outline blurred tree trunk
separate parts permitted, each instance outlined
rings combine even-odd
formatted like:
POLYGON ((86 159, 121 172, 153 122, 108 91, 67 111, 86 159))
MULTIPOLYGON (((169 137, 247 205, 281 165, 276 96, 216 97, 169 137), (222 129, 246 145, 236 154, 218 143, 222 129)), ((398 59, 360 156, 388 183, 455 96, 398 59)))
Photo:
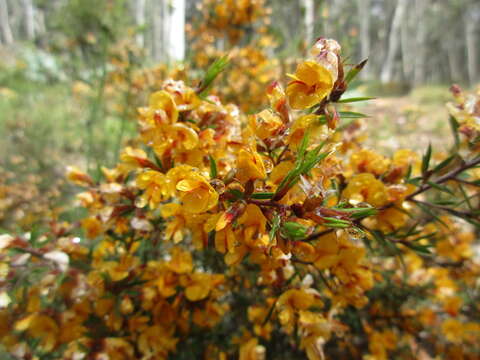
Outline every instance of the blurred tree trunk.
POLYGON ((427 35, 427 28, 426 11, 429 4, 429 0, 415 0, 415 8, 417 29, 415 43, 415 48, 414 85, 418 86, 419 85, 425 82, 426 74, 426 61, 427 45, 426 41, 427 35))
POLYGON ((411 6, 414 0, 407 0, 407 6, 405 11, 404 20, 401 27, 401 44, 402 64, 403 74, 405 79, 410 82, 413 80, 414 66, 414 62, 411 60, 415 58, 415 42, 411 40, 415 37, 414 36, 416 23, 415 12, 411 6))
POLYGON ((6 0, 0 0, 0 22, 1 36, 3 43, 7 44, 11 44, 13 41, 13 37, 12 32, 10 26, 9 16, 8 9, 8 5, 6 0))
POLYGON ((462 69, 461 57, 460 57, 462 50, 461 44, 458 43, 457 34, 453 33, 449 33, 445 42, 444 43, 445 51, 447 55, 449 68, 450 82, 460 82, 463 80, 462 69))
POLYGON ((152 13, 152 56, 155 61, 163 61, 162 51, 163 53, 163 30, 162 26, 163 22, 163 1, 153 1, 152 4, 151 15, 152 13))
POLYGON ((305 37, 305 41, 307 45, 308 49, 312 44, 314 40, 314 33, 315 17, 315 13, 314 0, 303 0, 304 14, 305 37))
MULTIPOLYGON (((360 24, 360 44, 361 56, 362 60, 370 56, 370 6, 371 0, 357 0, 357 4, 360 24)), ((370 66, 367 64, 366 68, 360 73, 361 77, 365 79, 369 78, 370 66)))
POLYGON ((22 0, 23 13, 24 17, 24 27, 26 36, 28 40, 34 40, 35 38, 35 9, 32 0, 22 0))
POLYGON ((144 0, 134 0, 134 6, 135 24, 137 27, 136 42, 139 47, 144 47, 145 45, 144 26, 145 28, 145 13, 146 15, 145 9, 146 1, 144 0))
POLYGON ((383 83, 387 83, 391 81, 393 77, 394 67, 397 53, 399 49, 400 43, 400 30, 406 7, 407 1, 405 0, 398 0, 395 10, 389 35, 387 56, 383 67, 381 73, 381 80, 383 83))
POLYGON ((465 24, 466 45, 467 57, 467 64, 468 76, 470 85, 475 85, 478 81, 478 50, 479 52, 478 45, 479 38, 477 32, 478 21, 480 21, 480 6, 477 4, 472 4, 472 6, 468 7, 464 18, 465 24))
POLYGON ((164 2, 164 40, 166 57, 168 62, 177 61, 183 61, 185 54, 185 0, 172 0, 164 2))

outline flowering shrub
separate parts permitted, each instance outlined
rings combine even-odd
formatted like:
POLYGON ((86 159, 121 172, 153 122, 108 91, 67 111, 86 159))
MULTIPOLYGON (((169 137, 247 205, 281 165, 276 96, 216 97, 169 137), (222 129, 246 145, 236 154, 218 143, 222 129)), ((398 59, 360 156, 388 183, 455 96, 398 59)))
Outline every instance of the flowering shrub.
POLYGON ((270 107, 247 117, 235 104, 222 104, 220 97, 205 94, 225 64, 223 59, 211 66, 198 88, 191 88, 181 81, 166 80, 150 97, 146 106, 138 108, 140 147, 125 147, 115 168, 104 169, 101 183, 75 168, 69 170, 68 179, 85 189, 76 198, 89 214, 78 223, 53 221, 48 232, 14 236, 5 234, 0 237, 1 343, 13 357, 24 359, 267 359, 322 358, 407 359, 437 357, 474 359, 479 357, 480 331, 478 279, 480 266, 477 244, 479 193, 479 97, 467 97, 456 87, 458 104, 450 106, 452 129, 456 142, 449 155, 436 161, 431 148, 421 157, 409 150, 398 150, 391 158, 362 147, 355 135, 355 121, 365 115, 343 109, 344 104, 368 99, 342 97, 364 62, 345 70, 338 42, 320 38, 310 50, 310 57, 299 64, 285 88, 277 81, 266 89, 270 107))

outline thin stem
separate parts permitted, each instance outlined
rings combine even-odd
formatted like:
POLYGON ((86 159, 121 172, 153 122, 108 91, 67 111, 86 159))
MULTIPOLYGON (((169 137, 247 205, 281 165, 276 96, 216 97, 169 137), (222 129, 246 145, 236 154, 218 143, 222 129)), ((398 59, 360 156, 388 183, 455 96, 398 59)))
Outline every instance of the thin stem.
MULTIPOLYGON (((439 178, 434 182, 437 184, 441 184, 450 180, 454 180, 459 174, 468 169, 480 164, 480 157, 473 160, 465 163, 457 169, 453 170, 450 172, 439 178)), ((428 190, 433 187, 428 183, 422 185, 419 189, 405 198, 405 200, 410 201, 416 196, 428 190)))
MULTIPOLYGON (((434 183, 437 184, 441 184, 450 180, 457 180, 457 176, 463 172, 467 170, 480 164, 480 157, 473 160, 466 162, 461 166, 438 178, 434 183)), ((418 195, 432 188, 432 185, 425 183, 419 187, 416 191, 409 195, 403 200, 410 201, 414 202, 414 198, 418 195)), ((379 209, 380 210, 384 210, 390 208, 396 204, 391 203, 379 209)))
POLYGON ((335 229, 328 229, 310 235, 301 241, 304 242, 309 242, 317 240, 325 235, 327 235, 335 231, 335 229))

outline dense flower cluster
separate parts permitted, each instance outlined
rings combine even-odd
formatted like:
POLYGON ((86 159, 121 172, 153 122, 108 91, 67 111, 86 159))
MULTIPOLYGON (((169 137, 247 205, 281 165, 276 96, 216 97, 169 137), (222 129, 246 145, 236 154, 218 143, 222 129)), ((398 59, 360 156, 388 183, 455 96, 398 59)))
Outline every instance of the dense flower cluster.
MULTIPOLYGON (((198 12, 194 18, 193 24, 186 26, 191 43, 192 69, 204 69, 216 59, 227 54, 230 60, 229 71, 220 75, 217 84, 221 85, 221 89, 218 93, 224 102, 234 102, 243 112, 253 112, 267 105, 264 90, 267 85, 284 74, 280 69, 280 61, 270 55, 277 46, 273 36, 269 33, 270 17, 271 10, 265 6, 265 0, 232 1, 214 0, 205 0, 198 4, 198 12)), ((286 65, 285 59, 281 62, 286 65)))
MULTIPOLYGON (((69 169, 68 179, 85 189, 76 198, 88 214, 77 224, 53 222, 47 233, 0 237, 1 300, 0 331, 3 346, 18 359, 237 359, 246 360, 305 358, 319 360, 327 356, 341 358, 389 359, 393 356, 408 359, 444 353, 446 358, 476 358, 480 353, 480 335, 478 279, 480 266, 473 227, 478 227, 478 147, 471 147, 463 156, 456 152, 433 165, 431 150, 421 158, 410 150, 400 150, 389 158, 353 143, 348 121, 363 115, 345 110, 343 105, 360 99, 341 99, 362 63, 345 72, 339 44, 331 39, 319 39, 310 51, 310 57, 299 64, 285 88, 277 81, 266 90, 271 107, 247 116, 234 104, 223 104, 218 96, 203 97, 182 81, 167 80, 138 111, 141 146, 123 148, 117 167, 103 170, 103 181, 98 183, 77 168, 69 169)), ((458 121, 456 131, 470 121, 478 122, 478 114, 473 113, 458 121)))

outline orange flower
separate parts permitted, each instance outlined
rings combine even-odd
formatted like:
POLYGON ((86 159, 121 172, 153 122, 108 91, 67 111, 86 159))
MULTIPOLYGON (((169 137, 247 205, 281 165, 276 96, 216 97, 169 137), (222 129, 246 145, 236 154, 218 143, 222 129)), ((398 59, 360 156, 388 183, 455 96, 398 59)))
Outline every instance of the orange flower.
POLYGON ((187 211, 193 213, 200 213, 208 211, 217 205, 219 195, 203 176, 197 173, 190 173, 176 184, 176 189, 180 192, 179 196, 186 210, 187 211))
POLYGON ((138 198, 137 206, 141 207, 144 205, 149 204, 150 208, 154 209, 163 201, 167 198, 169 194, 168 187, 168 179, 164 174, 157 171, 152 170, 148 170, 138 175, 136 179, 136 184, 138 188, 144 190, 143 194, 138 198))
POLYGON ((264 360, 266 356, 266 350, 264 346, 258 344, 258 338, 252 338, 245 343, 240 346, 239 360, 264 360))
POLYGON ((282 127, 283 123, 279 117, 275 115, 269 110, 264 110, 256 115, 249 117, 249 122, 250 126, 253 130, 256 136, 263 140, 275 135, 281 127, 282 127))
POLYGON ((385 185, 381 181, 376 179, 371 173, 362 173, 352 177, 343 193, 343 196, 351 201, 357 202, 367 202, 375 207, 382 207, 388 202, 388 196, 385 185))
POLYGON ((264 179, 266 176, 266 170, 262 159, 258 153, 254 150, 248 151, 242 148, 239 152, 237 160, 237 171, 236 176, 243 184, 249 180, 264 179))
POLYGON ((154 116, 155 122, 166 123, 175 123, 178 118, 178 112, 177 107, 173 98, 167 91, 159 91, 150 95, 149 102, 149 108, 154 111, 154 116))
POLYGON ((51 318, 45 315, 35 313, 29 315, 21 320, 17 321, 15 324, 15 331, 27 331, 31 337, 40 339, 40 345, 43 349, 43 351, 48 352, 54 349, 57 343, 57 337, 59 334, 59 330, 58 326, 55 321, 51 318))
POLYGON ((286 92, 290 106, 294 109, 305 109, 313 106, 328 96, 333 88, 334 80, 332 74, 323 66, 313 61, 306 61, 298 65, 297 69, 294 75, 289 75, 293 80, 287 85, 286 92))

